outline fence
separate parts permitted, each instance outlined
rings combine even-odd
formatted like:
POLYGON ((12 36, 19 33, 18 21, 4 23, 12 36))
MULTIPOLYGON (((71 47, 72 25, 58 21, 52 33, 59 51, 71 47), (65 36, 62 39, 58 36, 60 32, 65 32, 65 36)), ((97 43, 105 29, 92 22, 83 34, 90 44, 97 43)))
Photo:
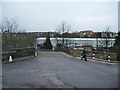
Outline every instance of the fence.
POLYGON ((15 49, 3 50, 2 53, 2 61, 7 60, 8 60, 9 56, 12 56, 13 59, 26 56, 33 56, 35 52, 35 48, 13 48, 15 49))

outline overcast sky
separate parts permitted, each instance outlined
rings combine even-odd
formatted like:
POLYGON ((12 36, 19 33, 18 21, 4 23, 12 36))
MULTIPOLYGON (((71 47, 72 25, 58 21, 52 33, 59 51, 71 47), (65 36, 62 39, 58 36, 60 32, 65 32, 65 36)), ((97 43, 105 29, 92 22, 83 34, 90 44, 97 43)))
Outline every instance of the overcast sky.
POLYGON ((105 31, 105 29, 108 25, 109 26, 111 27, 111 31, 116 32, 118 31, 118 3, 116 2, 60 2, 62 3, 56 2, 3 2, 2 5, 2 19, 4 19, 6 17, 10 19, 11 18, 15 18, 19 24, 20 28, 24 29, 29 32, 36 32, 51 31, 55 31, 55 28, 59 25, 60 25, 62 21, 64 21, 72 27, 72 31, 81 31, 86 30, 101 31, 105 31))

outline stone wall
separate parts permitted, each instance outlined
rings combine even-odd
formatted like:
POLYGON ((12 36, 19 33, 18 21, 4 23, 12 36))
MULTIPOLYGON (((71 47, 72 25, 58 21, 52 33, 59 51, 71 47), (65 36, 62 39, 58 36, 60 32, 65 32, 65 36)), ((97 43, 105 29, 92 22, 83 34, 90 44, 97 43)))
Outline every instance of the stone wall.
MULTIPOLYGON (((108 55, 110 55, 112 61, 116 61, 117 59, 117 54, 115 53, 111 53, 101 52, 93 51, 95 52, 89 51, 87 51, 87 56, 88 58, 92 58, 93 56, 93 52, 95 54, 95 58, 106 60, 108 59, 108 55)), ((82 56, 81 53, 82 55, 82 50, 80 50, 76 48, 68 48, 69 50, 69 54, 76 57, 81 57, 82 56)), ((66 51, 66 53, 67 53, 67 52, 66 51)))
POLYGON ((35 53, 35 48, 16 48, 12 49, 7 50, 9 49, 6 50, 3 50, 2 53, 2 61, 5 61, 9 59, 9 56, 12 56, 13 59, 18 58, 29 56, 33 56, 35 53))

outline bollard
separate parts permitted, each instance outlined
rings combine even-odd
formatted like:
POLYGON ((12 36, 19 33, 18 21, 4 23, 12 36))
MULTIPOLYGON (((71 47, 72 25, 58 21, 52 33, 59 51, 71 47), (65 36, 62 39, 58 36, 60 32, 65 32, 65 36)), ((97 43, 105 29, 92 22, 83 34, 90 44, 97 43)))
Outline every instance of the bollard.
POLYGON ((93 54, 93 59, 95 59, 95 54, 93 54))
POLYGON ((37 52, 35 52, 35 56, 37 56, 37 52))
POLYGON ((9 58, 9 61, 10 63, 13 62, 12 57, 11 55, 9 58))
POLYGON ((111 56, 109 54, 108 56, 108 61, 110 61, 111 60, 111 56))
POLYGON ((54 51, 55 50, 53 46, 52 50, 54 51))

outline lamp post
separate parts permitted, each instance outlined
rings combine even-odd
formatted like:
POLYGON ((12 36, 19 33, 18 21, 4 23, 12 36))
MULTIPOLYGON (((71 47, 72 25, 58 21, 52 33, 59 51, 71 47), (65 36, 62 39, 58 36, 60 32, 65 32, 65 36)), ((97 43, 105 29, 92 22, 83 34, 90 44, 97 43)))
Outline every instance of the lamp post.
POLYGON ((34 46, 36 50, 37 48, 37 39, 34 40, 34 46))
POLYGON ((36 51, 35 49, 35 53, 34 54, 36 58, 37 55, 37 50, 36 52, 37 48, 37 39, 35 39, 34 44, 36 51))
POLYGON ((96 33, 96 46, 98 52, 98 33, 96 33))

